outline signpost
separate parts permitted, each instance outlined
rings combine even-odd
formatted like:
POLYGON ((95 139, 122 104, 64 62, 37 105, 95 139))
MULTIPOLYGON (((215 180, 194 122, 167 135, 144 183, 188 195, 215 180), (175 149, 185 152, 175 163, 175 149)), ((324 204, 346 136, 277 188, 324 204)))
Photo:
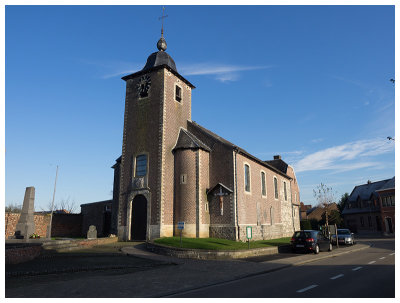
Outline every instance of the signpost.
POLYGON ((250 226, 246 226, 246 236, 248 240, 248 249, 250 249, 250 239, 252 239, 252 227, 250 226))
POLYGON ((184 228, 184 226, 185 222, 181 221, 183 222, 178 222, 178 228, 180 231, 180 246, 182 249, 182 231, 184 228))

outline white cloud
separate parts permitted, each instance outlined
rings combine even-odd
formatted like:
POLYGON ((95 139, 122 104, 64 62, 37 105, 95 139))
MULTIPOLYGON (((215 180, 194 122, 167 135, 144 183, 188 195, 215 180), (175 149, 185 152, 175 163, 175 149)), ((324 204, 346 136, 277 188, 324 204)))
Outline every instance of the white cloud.
POLYGON ((139 70, 135 70, 131 69, 133 70, 126 70, 113 73, 104 75, 101 77, 104 79, 106 79, 119 76, 128 75, 138 71, 139 70))
POLYGON ((217 80, 224 82, 231 81, 236 81, 240 78, 238 72, 245 71, 265 69, 271 68, 273 66, 243 66, 229 65, 206 63, 198 63, 196 64, 192 64, 182 65, 179 69, 181 74, 186 76, 193 75, 215 75, 217 80))
POLYGON ((344 144, 343 145, 331 147, 311 154, 298 161, 294 166, 297 173, 298 172, 320 170, 335 170, 336 172, 340 172, 352 170, 369 167, 379 166, 380 162, 360 160, 364 157, 372 157, 393 151, 394 149, 394 144, 392 144, 383 138, 376 138, 378 139, 365 140, 361 140, 344 144))

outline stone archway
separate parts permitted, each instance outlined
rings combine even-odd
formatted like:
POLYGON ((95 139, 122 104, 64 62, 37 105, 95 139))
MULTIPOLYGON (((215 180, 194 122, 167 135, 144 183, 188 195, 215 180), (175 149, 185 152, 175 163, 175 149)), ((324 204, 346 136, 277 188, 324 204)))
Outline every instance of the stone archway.
POLYGON ((131 240, 142 241, 146 241, 147 219, 147 204, 148 202, 145 196, 141 195, 136 195, 132 202, 132 214, 131 219, 132 217, 131 226, 131 240))

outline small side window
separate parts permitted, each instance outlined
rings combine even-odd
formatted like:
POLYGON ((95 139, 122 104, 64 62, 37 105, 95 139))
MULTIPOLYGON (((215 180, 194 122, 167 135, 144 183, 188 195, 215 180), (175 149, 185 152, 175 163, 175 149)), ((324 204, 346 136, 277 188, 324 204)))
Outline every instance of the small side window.
POLYGON ((187 174, 181 174, 181 178, 180 182, 181 180, 180 184, 186 184, 187 182, 187 174))
POLYGON ((181 87, 180 87, 177 85, 175 85, 175 100, 179 102, 181 102, 182 98, 182 91, 181 87))

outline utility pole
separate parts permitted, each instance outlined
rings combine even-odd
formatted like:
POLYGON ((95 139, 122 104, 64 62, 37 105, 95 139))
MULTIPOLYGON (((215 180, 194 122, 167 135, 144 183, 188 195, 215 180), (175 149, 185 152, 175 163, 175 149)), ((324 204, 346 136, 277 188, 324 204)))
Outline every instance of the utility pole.
POLYGON ((56 190, 56 186, 58 173, 58 166, 57 164, 56 171, 55 182, 54 187, 52 203, 51 209, 51 213, 49 226, 48 233, 47 235, 50 240, 51 238, 52 221, 53 216, 54 204, 56 190))

